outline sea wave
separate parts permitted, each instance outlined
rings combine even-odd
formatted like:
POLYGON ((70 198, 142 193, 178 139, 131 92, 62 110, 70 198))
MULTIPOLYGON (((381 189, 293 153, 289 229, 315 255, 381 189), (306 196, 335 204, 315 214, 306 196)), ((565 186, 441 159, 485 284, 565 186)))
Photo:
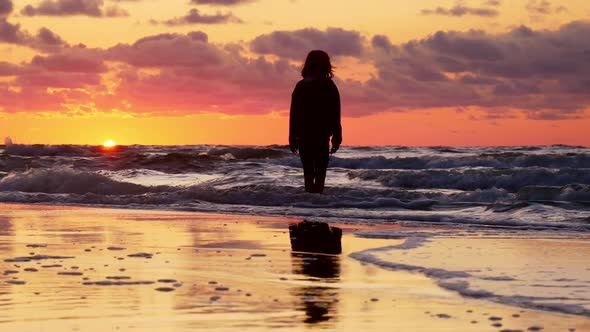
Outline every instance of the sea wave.
POLYGON ((200 145, 192 146, 124 146, 106 150, 99 146, 10 145, 0 155, 0 201, 9 202, 63 204, 172 209, 234 213, 282 215, 342 220, 451 224, 508 227, 540 227, 537 222, 550 220, 554 228, 572 228, 588 226, 590 198, 590 149, 562 146, 542 147, 343 147, 331 158, 326 187, 322 196, 304 192, 301 162, 285 145, 249 146, 200 145))
POLYGON ((89 146, 67 145, 53 145, 35 144, 31 145, 19 144, 13 144, 5 146, 4 153, 6 154, 18 156, 95 156, 99 154, 100 150, 98 146, 89 146))
POLYGON ((410 170, 362 170, 349 172, 349 178, 376 181, 387 187, 414 188, 434 188, 468 190, 489 189, 494 188, 507 190, 511 192, 516 192, 526 186, 563 186, 577 183, 590 184, 590 172, 585 169, 574 169, 570 168, 560 169, 551 169, 536 167, 524 168, 497 169, 489 168, 465 168, 448 170, 444 169, 410 170))
POLYGON ((173 156, 181 156, 192 157, 196 155, 215 157, 221 157, 225 160, 232 159, 238 159, 242 160, 253 159, 277 158, 286 156, 288 152, 288 147, 275 145, 271 146, 141 146, 135 145, 129 146, 119 145, 109 149, 106 149, 99 145, 56 145, 34 144, 30 145, 24 144, 12 144, 5 147, 3 152, 8 155, 21 156, 82 156, 80 157, 108 155, 109 156, 124 156, 128 157, 155 154, 161 154, 173 156))
POLYGON ((559 201, 582 202, 590 203, 590 185, 582 184, 569 184, 561 187, 555 186, 527 186, 520 189, 517 194, 517 199, 525 201, 559 201))
POLYGON ((249 147, 213 147, 205 153, 209 156, 223 157, 223 159, 230 160, 235 159, 239 160, 260 159, 268 159, 284 157, 288 155, 288 151, 286 147, 273 146, 271 147, 249 147))
POLYGON ((77 171, 68 167, 56 167, 58 168, 40 169, 32 169, 22 172, 13 172, 0 179, 0 191, 40 192, 50 194, 59 193, 83 194, 88 193, 106 195, 123 195, 142 194, 147 192, 162 191, 170 188, 166 186, 158 187, 150 187, 124 182, 116 181, 102 175, 96 173, 83 171, 77 171))
POLYGON ((335 156, 330 161, 330 166, 351 169, 446 169, 472 167, 485 167, 502 169, 507 168, 541 167, 546 168, 590 168, 590 155, 586 154, 540 154, 536 155, 530 154, 510 152, 503 153, 489 153, 472 156, 461 156, 453 157, 432 155, 415 157, 410 157, 388 158, 384 156, 376 156, 360 158, 342 158, 335 156))
MULTIPOLYGON (((70 167, 61 166, 47 169, 31 169, 21 172, 11 172, 0 179, 0 191, 16 191, 33 193, 62 194, 136 195, 150 193, 174 193, 178 200, 198 200, 223 204, 237 204, 271 206, 284 206, 301 204, 310 206, 335 207, 380 208, 385 207, 428 208, 436 204, 445 204, 465 202, 493 203, 501 201, 557 201, 586 202, 590 201, 590 184, 569 184, 562 186, 524 186, 522 182, 518 182, 519 177, 510 174, 506 177, 512 182, 502 189, 502 182, 494 179, 504 179, 504 174, 473 184, 473 176, 442 177, 443 181, 433 175, 431 171, 421 174, 419 180, 414 176, 409 180, 404 176, 381 171, 376 175, 369 171, 354 175, 372 179, 377 179, 392 188, 363 188, 343 186, 330 186, 326 188, 324 195, 305 194, 300 185, 275 184, 271 179, 267 181, 256 181, 244 184, 239 173, 220 178, 204 175, 199 179, 198 173, 192 176, 197 184, 191 185, 187 178, 183 180, 188 184, 183 186, 165 185, 143 185, 123 180, 139 174, 145 176, 153 176, 152 172, 141 171, 107 172, 93 172, 76 170, 70 167), (449 192, 423 189, 449 186, 462 187, 462 178, 466 178, 469 190, 449 192), (420 190, 411 190, 396 188, 402 187, 405 182, 418 183, 420 190), (517 187, 521 189, 513 193, 507 189, 517 187), (421 179, 429 183, 421 183, 421 179)), ((557 174, 559 181, 566 181, 572 178, 581 179, 578 174, 563 176, 557 174)), ((548 182, 556 182, 545 174, 541 174, 532 182, 539 183, 541 178, 546 178, 548 182)))

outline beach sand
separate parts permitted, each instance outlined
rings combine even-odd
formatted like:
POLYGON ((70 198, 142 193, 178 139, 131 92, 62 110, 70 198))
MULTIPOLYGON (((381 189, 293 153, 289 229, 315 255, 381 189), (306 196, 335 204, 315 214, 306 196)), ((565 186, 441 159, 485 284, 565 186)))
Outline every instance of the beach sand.
MULTIPOLYGON (((553 331, 590 331, 589 317, 526 309, 461 296, 457 293, 439 287, 436 282, 420 273, 388 270, 354 260, 349 254, 367 249, 402 244, 404 239, 366 239, 353 236, 360 226, 344 225, 343 254, 339 256, 317 256, 291 253, 287 225, 297 219, 155 211, 147 211, 29 205, 0 204, 0 331, 227 331, 266 330, 301 331, 315 329, 339 331, 519 331, 536 330, 553 331)), ((451 238, 442 242, 448 247, 451 238)))

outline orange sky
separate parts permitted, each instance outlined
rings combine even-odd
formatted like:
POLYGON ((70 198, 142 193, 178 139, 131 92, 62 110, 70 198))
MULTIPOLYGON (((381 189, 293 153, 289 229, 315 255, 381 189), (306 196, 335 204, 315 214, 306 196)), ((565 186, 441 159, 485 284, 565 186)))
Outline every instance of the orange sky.
POLYGON ((0 136, 9 136, 19 143, 64 143, 99 144, 111 138, 121 144, 287 144, 288 110, 291 89, 299 78, 298 69, 308 49, 323 48, 331 54, 343 103, 344 145, 503 145, 558 144, 590 145, 590 82, 590 65, 584 55, 590 47, 589 2, 580 0, 560 1, 489 1, 485 0, 397 2, 386 0, 326 0, 322 1, 262 0, 237 1, 233 6, 198 3, 223 1, 150 0, 126 1, 81 0, 79 9, 60 7, 61 0, 0 0, 0 136))

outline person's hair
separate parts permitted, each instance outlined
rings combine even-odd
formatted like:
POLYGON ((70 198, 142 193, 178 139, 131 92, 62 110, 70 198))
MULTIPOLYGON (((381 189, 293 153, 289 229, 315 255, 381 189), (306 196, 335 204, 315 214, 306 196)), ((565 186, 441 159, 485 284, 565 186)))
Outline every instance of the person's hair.
POLYGON ((301 74, 304 78, 309 77, 322 77, 331 78, 334 76, 333 72, 333 68, 334 68, 331 64, 329 55, 325 52, 321 50, 311 50, 307 56, 305 63, 301 72, 301 74))

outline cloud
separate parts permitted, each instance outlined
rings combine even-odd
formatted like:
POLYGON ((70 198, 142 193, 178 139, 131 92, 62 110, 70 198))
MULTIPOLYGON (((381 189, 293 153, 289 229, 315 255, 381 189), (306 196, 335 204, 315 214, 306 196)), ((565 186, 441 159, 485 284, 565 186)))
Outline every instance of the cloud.
POLYGON ((364 82, 337 79, 346 116, 362 116, 381 112, 444 107, 479 107, 502 116, 498 109, 519 109, 532 118, 569 118, 579 116, 580 110, 590 105, 590 71, 590 64, 586 61, 590 44, 580 43, 581 39, 590 32, 590 24, 586 22, 574 22, 554 31, 535 31, 526 27, 520 27, 503 34, 489 34, 479 31, 455 32, 440 31, 426 38, 395 45, 385 36, 377 35, 369 40, 357 33, 339 29, 282 31, 260 36, 249 43, 253 52, 276 56, 279 60, 271 61, 262 57, 254 59, 244 56, 239 48, 210 44, 202 32, 187 34, 167 34, 148 37, 129 45, 119 45, 111 49, 112 60, 124 62, 133 66, 120 75, 121 85, 117 93, 128 98, 135 107, 153 112, 185 113, 216 110, 234 114, 250 114, 285 108, 294 81, 298 79, 298 69, 287 62, 293 60, 303 61, 303 57, 294 56, 300 48, 306 51, 317 46, 316 42, 337 31, 348 37, 339 39, 345 46, 328 52, 333 55, 353 55, 372 62, 378 71, 374 77, 364 82), (159 68, 158 74, 142 74, 138 68, 159 68))
POLYGON ((12 24, 8 22, 5 18, 0 17, 0 42, 14 44, 24 44, 28 37, 27 33, 23 32, 20 27, 20 24, 12 24))
POLYGON ((88 86, 98 85, 101 83, 101 79, 99 75, 88 73, 63 72, 58 75, 43 71, 25 72, 19 76, 14 83, 18 86, 25 86, 28 88, 38 88, 42 90, 50 88, 57 89, 79 89, 88 86))
POLYGON ((559 6, 555 7, 547 0, 529 0, 525 7, 531 14, 538 15, 549 15, 555 13, 559 14, 560 13, 568 12, 567 7, 563 6, 559 6))
POLYGON ((27 16, 71 16, 80 15, 94 17, 114 17, 129 16, 129 13, 125 10, 116 6, 111 6, 107 8, 103 8, 104 4, 104 0, 43 0, 38 6, 28 5, 21 10, 21 14, 27 16))
POLYGON ((106 17, 125 17, 130 15, 128 11, 120 7, 116 6, 110 6, 103 9, 103 16, 106 17))
POLYGON ((171 19, 163 21, 152 20, 151 22, 154 24, 162 23, 169 26, 189 25, 194 24, 212 24, 235 23, 243 23, 243 21, 231 13, 218 13, 211 15, 206 14, 202 14, 198 9, 192 9, 184 16, 178 17, 171 19))
POLYGON ((11 89, 11 85, 4 83, 0 83, 0 108, 4 112, 11 112, 9 113, 32 111, 30 112, 59 111, 68 111, 63 105, 68 102, 73 94, 68 91, 57 91, 50 94, 46 89, 40 88, 28 87, 22 88, 18 91, 11 89))
MULTIPOLYGON (((342 79, 337 68, 335 80, 341 92, 344 115, 356 117, 385 112, 446 108, 484 109, 496 117, 513 117, 518 114, 534 119, 565 119, 583 116, 583 110, 590 108, 590 39, 590 22, 579 21, 570 23, 553 30, 535 30, 522 26, 500 34, 492 34, 477 30, 461 31, 438 31, 426 37, 403 43, 393 43, 384 35, 364 36, 357 32, 334 28, 324 30, 310 29, 275 32, 258 36, 249 43, 239 44, 211 43, 205 32, 165 33, 144 37, 132 43, 121 43, 106 49, 91 49, 81 46, 63 45, 48 54, 34 56, 30 63, 16 64, 0 63, 0 75, 7 78, 0 82, 0 107, 29 112, 50 109, 68 112, 66 105, 84 105, 107 111, 115 109, 144 114, 181 115, 205 112, 220 112, 228 114, 257 114, 288 110, 290 94, 296 81, 300 79, 300 66, 308 49, 323 48, 335 56, 334 63, 338 69, 347 59, 339 56, 351 56, 374 67, 374 73, 366 80, 342 79), (48 103, 41 103, 45 94, 48 103)), ((34 36, 25 33, 25 42, 45 40, 46 44, 63 44, 60 38, 47 32, 34 36)))
POLYGON ((546 0, 530 0, 526 5, 526 9, 530 12, 537 14, 551 14, 552 10, 550 2, 546 0))
POLYGON ((102 56, 95 51, 82 48, 74 48, 57 54, 53 54, 46 56, 34 56, 30 63, 31 67, 38 68, 46 72, 55 72, 88 73, 102 73, 107 71, 107 68, 103 61, 102 56))
POLYGON ((20 24, 12 24, 5 19, 0 17, 0 43, 6 43, 24 46, 47 52, 51 52, 69 46, 63 39, 49 29, 44 27, 40 29, 36 35, 31 35, 28 31, 21 29, 20 24))
POLYGON ((221 62, 222 52, 215 46, 208 43, 208 38, 206 34, 202 32, 197 31, 184 34, 167 33, 141 38, 131 45, 127 44, 120 44, 106 50, 107 58, 111 60, 123 62, 138 67, 160 67, 183 66, 194 67, 205 66, 210 67, 221 62))
MULTIPOLYGON (((553 31, 545 30, 535 31, 524 26, 513 29, 507 33, 495 35, 479 31, 457 32, 438 32, 426 38, 398 45, 392 53, 377 53, 375 61, 379 76, 356 86, 344 84, 345 94, 354 97, 355 104, 362 105, 365 101, 378 109, 401 109, 474 106, 491 109, 498 108, 517 108, 529 115, 552 114, 552 118, 578 116, 583 109, 590 106, 590 64, 587 60, 590 55, 590 39, 583 37, 590 34, 590 22, 573 22, 553 31)), ((362 108, 358 108, 357 113, 365 114, 362 108)))
POLYGON ((68 46, 61 47, 58 53, 43 56, 37 54, 29 63, 13 64, 0 62, 0 76, 8 76, 13 77, 11 80, 0 82, 0 109, 6 112, 56 112, 69 113, 92 104, 93 100, 106 92, 101 75, 106 72, 107 68, 103 62, 102 50, 90 49, 80 46, 68 46))
POLYGON ((12 12, 13 8, 13 4, 11 0, 0 0, 0 17, 5 16, 7 16, 12 12))
POLYGON ((0 77, 7 76, 12 76, 17 75, 20 71, 20 66, 11 63, 0 61, 0 77))
POLYGON ((339 28, 329 28, 324 31, 313 28, 291 31, 276 31, 269 34, 260 35, 250 42, 251 51, 261 54, 271 54, 286 58, 297 60, 302 60, 310 50, 317 49, 323 49, 333 56, 360 56, 363 50, 364 37, 357 31, 346 30, 339 28))
POLYGON ((106 51, 109 60, 123 62, 130 66, 118 73, 119 84, 113 98, 102 99, 101 104, 119 108, 123 105, 116 105, 123 99, 135 109, 148 113, 169 114, 180 114, 206 112, 222 112, 230 114, 258 114, 284 108, 285 96, 289 95, 297 70, 284 60, 269 61, 262 57, 254 58, 247 58, 240 53, 241 49, 238 45, 218 45, 209 43, 207 35, 202 32, 197 31, 184 34, 162 34, 143 38, 132 44, 120 44, 106 51), (143 68, 158 68, 157 72, 142 72, 143 68))
POLYGON ((47 28, 42 27, 35 36, 29 39, 28 46, 46 52, 55 52, 65 47, 69 47, 69 44, 58 35, 52 31, 47 28))
MULTIPOLYGON (((495 17, 499 15, 499 12, 495 9, 490 8, 486 8, 470 7, 465 5, 461 2, 457 2, 453 7, 448 8, 440 7, 440 6, 434 9, 423 9, 421 12, 422 15, 435 15, 457 17, 461 17, 467 15, 479 16, 484 17, 495 17)), ((497 2, 493 1, 485 4, 491 5, 497 2)))
POLYGON ((232 6, 244 4, 249 3, 251 3, 258 0, 191 0, 190 4, 199 5, 203 5, 203 4, 207 5, 228 6, 232 6))
POLYGON ((390 41, 388 37, 383 35, 376 35, 371 39, 371 44, 374 49, 379 49, 383 50, 387 52, 391 52, 394 51, 395 47, 390 41))
POLYGON ((484 5, 493 6, 500 6, 501 4, 501 0, 487 0, 484 4, 484 5))

